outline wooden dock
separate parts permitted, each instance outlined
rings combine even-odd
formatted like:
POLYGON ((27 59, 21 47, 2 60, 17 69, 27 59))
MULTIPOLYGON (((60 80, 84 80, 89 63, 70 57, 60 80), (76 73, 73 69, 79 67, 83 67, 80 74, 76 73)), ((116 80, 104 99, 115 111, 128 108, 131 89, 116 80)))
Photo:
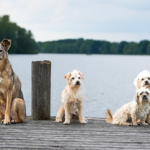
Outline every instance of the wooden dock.
POLYGON ((72 123, 69 125, 64 125, 61 123, 57 123, 53 120, 39 121, 33 121, 28 118, 25 123, 17 124, 6 125, 0 124, 0 149, 52 149, 57 149, 72 150, 77 149, 81 150, 88 149, 107 149, 111 150, 116 149, 126 149, 131 150, 136 149, 150 149, 150 126, 139 126, 135 127, 131 126, 122 126, 107 124, 104 119, 96 118, 88 118, 88 124, 80 124, 76 122, 72 123))

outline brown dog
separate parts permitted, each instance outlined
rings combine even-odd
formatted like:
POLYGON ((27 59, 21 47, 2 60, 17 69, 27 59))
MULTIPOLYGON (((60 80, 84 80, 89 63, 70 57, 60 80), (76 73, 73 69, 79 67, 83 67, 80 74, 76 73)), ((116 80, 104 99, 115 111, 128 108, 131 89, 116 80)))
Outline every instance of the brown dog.
POLYGON ((4 124, 17 123, 23 122, 25 120, 26 114, 26 110, 25 103, 23 98, 23 94, 21 90, 21 83, 18 77, 17 76, 13 71, 12 67, 8 59, 8 54, 7 52, 11 45, 11 40, 5 39, 0 43, 0 118, 4 124))

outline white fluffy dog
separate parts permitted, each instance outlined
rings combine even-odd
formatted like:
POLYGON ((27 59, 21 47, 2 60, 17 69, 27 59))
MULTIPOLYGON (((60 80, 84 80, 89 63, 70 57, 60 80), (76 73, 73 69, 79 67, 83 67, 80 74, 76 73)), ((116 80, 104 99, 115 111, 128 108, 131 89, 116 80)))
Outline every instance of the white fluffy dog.
POLYGON ((137 76, 134 81, 134 84, 137 89, 140 89, 142 87, 149 88, 150 90, 150 72, 146 71, 148 70, 143 70, 145 71, 140 72, 137 76))
POLYGON ((84 74, 79 71, 75 70, 72 71, 74 72, 70 72, 65 75, 64 78, 67 79, 67 84, 65 88, 62 92, 61 97, 61 106, 57 114, 56 118, 56 122, 62 122, 65 117, 64 125, 65 124, 70 124, 71 119, 78 119, 80 123, 86 123, 86 119, 82 116, 82 109, 83 95, 81 89, 81 80, 85 79, 84 78, 84 74))
MULTIPOLYGON (((142 87, 148 88, 150 91, 150 72, 146 70, 145 70, 141 72, 137 75, 137 76, 134 81, 134 86, 135 84, 136 89, 140 89, 142 87)), ((149 125, 150 123, 150 111, 149 114, 148 113, 146 121, 149 125)))
POLYGON ((122 125, 138 125, 137 122, 140 119, 142 125, 149 125, 146 123, 145 122, 150 109, 149 107, 150 99, 150 90, 143 87, 136 91, 135 99, 131 102, 128 103, 124 105, 119 109, 117 111, 113 117, 112 114, 110 110, 108 109, 107 108, 106 115, 106 122, 108 123, 122 125))

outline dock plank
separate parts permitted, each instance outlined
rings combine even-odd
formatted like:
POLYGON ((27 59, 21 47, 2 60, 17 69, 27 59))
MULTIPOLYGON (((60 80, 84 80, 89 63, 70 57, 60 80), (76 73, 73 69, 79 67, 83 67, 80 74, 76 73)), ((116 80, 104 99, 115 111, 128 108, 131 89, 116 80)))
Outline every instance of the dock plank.
POLYGON ((43 121, 34 121, 29 119, 24 123, 18 124, 6 125, 0 124, 0 134, 1 132, 0 141, 0 149, 54 149, 59 149, 72 150, 77 149, 81 150, 88 149, 107 149, 105 150, 122 149, 150 149, 150 126, 139 126, 135 127, 131 126, 122 126, 107 124, 104 119, 98 118, 88 118, 88 124, 81 124, 74 122, 69 125, 64 125, 61 123, 57 123, 53 120, 55 119, 43 121))

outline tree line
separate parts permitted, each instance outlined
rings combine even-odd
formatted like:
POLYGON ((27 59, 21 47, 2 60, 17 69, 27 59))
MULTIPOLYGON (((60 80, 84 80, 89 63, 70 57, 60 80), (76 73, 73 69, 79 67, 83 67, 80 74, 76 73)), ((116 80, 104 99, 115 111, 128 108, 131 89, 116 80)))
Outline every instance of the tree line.
POLYGON ((133 42, 129 42, 123 41, 119 43, 117 42, 112 42, 96 40, 88 39, 86 40, 82 38, 78 39, 69 39, 53 41, 45 42, 39 42, 37 43, 38 51, 41 53, 66 53, 89 54, 124 54, 137 55, 144 54, 142 55, 150 54, 150 41, 146 40, 140 41, 139 43, 133 42))
POLYGON ((3 15, 5 16, 0 17, 0 41, 1 41, 5 38, 10 39, 12 40, 11 51, 10 49, 9 53, 16 54, 26 54, 47 53, 61 53, 82 54, 120 54, 141 55, 145 55, 150 54, 150 41, 146 40, 140 41, 139 43, 135 42, 129 42, 125 41, 119 42, 112 42, 99 40, 85 39, 81 38, 77 39, 68 39, 53 41, 41 42, 37 42, 35 41, 32 33, 30 30, 28 32, 26 29, 19 26, 15 23, 10 21, 10 19, 8 15, 3 15))

